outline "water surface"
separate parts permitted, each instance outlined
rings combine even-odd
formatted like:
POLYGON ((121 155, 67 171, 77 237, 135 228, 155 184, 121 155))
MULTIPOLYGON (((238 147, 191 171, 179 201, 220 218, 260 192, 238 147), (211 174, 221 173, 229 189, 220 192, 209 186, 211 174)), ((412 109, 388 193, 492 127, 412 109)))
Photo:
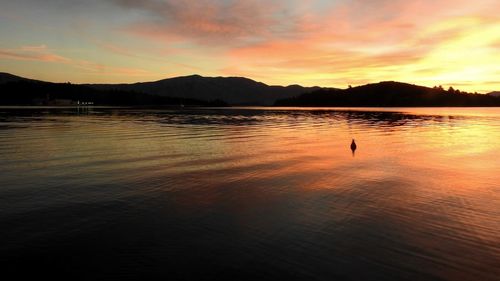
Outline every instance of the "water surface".
POLYGON ((0 108, 0 257, 4 268, 21 276, 35 273, 39 276, 65 277, 69 280, 134 279, 199 280, 498 280, 500 273, 500 113, 498 108, 295 109, 285 108, 165 109, 94 108, 85 110, 70 108, 5 108, 0 108), (359 145, 354 155, 349 148, 352 137, 359 145))

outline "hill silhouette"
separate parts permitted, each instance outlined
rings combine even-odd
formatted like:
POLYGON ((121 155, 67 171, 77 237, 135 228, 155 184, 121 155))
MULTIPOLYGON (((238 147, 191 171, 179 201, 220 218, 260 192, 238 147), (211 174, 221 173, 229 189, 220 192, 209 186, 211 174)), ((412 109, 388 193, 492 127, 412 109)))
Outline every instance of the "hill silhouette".
POLYGON ((14 82, 21 81, 35 81, 37 80, 33 80, 26 78, 25 78, 8 73, 2 72, 0 72, 0 83, 14 82))
POLYGON ((25 78, 6 73, 0 73, 0 105, 66 104, 81 101, 90 101, 97 105, 128 105, 132 106, 177 105, 224 106, 228 104, 235 105, 264 105, 291 106, 380 106, 384 107, 405 106, 500 106, 500 99, 495 92, 485 95, 465 93, 450 87, 446 90, 440 87, 431 88, 404 83, 389 81, 342 89, 312 87, 308 88, 297 85, 285 86, 270 86, 250 79, 238 77, 204 77, 197 75, 179 77, 150 82, 127 84, 90 84, 82 85, 66 83, 55 83, 39 81, 25 78))
POLYGON ((114 90, 100 90, 82 85, 76 85, 68 83, 54 83, 20 79, 20 80, 0 83, 0 105, 75 105, 79 102, 92 103, 96 105, 138 106, 153 106, 172 105, 177 106, 181 105, 196 106, 226 106, 227 104, 222 101, 204 101, 193 99, 159 96, 128 91, 114 90))
POLYGON ((204 77, 197 75, 192 75, 166 79, 152 82, 146 82, 130 84, 93 84, 87 85, 93 88, 100 89, 109 89, 140 92, 154 95, 196 99, 201 100, 222 100, 233 105, 272 105, 276 100, 290 97, 320 89, 319 87, 304 87, 297 85, 285 86, 271 86, 247 78, 237 77, 204 77))
POLYGON ((297 97, 279 100, 274 104, 277 106, 309 106, 313 107, 326 106, 333 106, 346 107, 350 106, 365 107, 384 107, 445 106, 500 106, 500 98, 487 95, 466 93, 452 88, 445 90, 440 87, 436 87, 432 88, 405 83, 390 81, 386 81, 340 90, 333 90, 323 89, 308 93, 303 94, 297 97))

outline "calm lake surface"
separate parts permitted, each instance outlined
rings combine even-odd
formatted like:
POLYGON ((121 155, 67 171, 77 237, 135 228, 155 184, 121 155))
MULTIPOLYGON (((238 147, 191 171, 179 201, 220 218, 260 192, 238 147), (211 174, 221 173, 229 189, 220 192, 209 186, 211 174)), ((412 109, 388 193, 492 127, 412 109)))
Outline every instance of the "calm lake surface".
POLYGON ((25 275, 64 277, 68 280, 149 279, 178 280, 500 280, 500 108, 293 109, 281 108, 250 108, 158 110, 114 108, 75 109, 71 108, 5 108, 0 108, 0 260, 3 274, 15 273, 18 280, 25 275), (359 146, 354 155, 349 147, 352 137, 359 146))

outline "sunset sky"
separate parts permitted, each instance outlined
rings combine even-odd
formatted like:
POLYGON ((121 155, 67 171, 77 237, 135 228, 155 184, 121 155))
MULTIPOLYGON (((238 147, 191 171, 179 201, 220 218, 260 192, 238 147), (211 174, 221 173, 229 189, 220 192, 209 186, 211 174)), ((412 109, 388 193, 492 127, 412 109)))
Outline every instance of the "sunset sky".
POLYGON ((183 1, 163 0, 20 0, 14 1, 0 0, 0 71, 37 79, 59 82, 88 83, 108 83, 150 81, 176 76, 196 74, 207 76, 243 76, 270 84, 286 85, 293 84, 344 87, 386 80, 393 80, 431 86, 437 85, 450 86, 469 91, 487 92, 500 89, 500 0, 422 0, 418 1, 398 0, 267 0, 218 0, 183 1))

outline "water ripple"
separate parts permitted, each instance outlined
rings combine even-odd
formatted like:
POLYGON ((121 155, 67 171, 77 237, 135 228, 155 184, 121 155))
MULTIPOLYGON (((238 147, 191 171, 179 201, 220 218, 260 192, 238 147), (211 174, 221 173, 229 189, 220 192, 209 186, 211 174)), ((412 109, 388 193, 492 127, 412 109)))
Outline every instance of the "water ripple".
POLYGON ((132 279, 147 276, 166 276, 174 280, 222 278, 272 280, 280 279, 355 280, 497 280, 500 273, 500 175, 497 171, 500 162, 500 111, 496 109, 405 108, 301 109, 282 108, 158 109, 99 108, 81 113, 71 109, 41 108, 0 108, 0 215, 3 264, 13 269, 24 265, 46 273, 55 261, 67 269, 64 276, 111 276, 132 279), (359 146, 353 154, 348 147, 354 137, 359 146))

